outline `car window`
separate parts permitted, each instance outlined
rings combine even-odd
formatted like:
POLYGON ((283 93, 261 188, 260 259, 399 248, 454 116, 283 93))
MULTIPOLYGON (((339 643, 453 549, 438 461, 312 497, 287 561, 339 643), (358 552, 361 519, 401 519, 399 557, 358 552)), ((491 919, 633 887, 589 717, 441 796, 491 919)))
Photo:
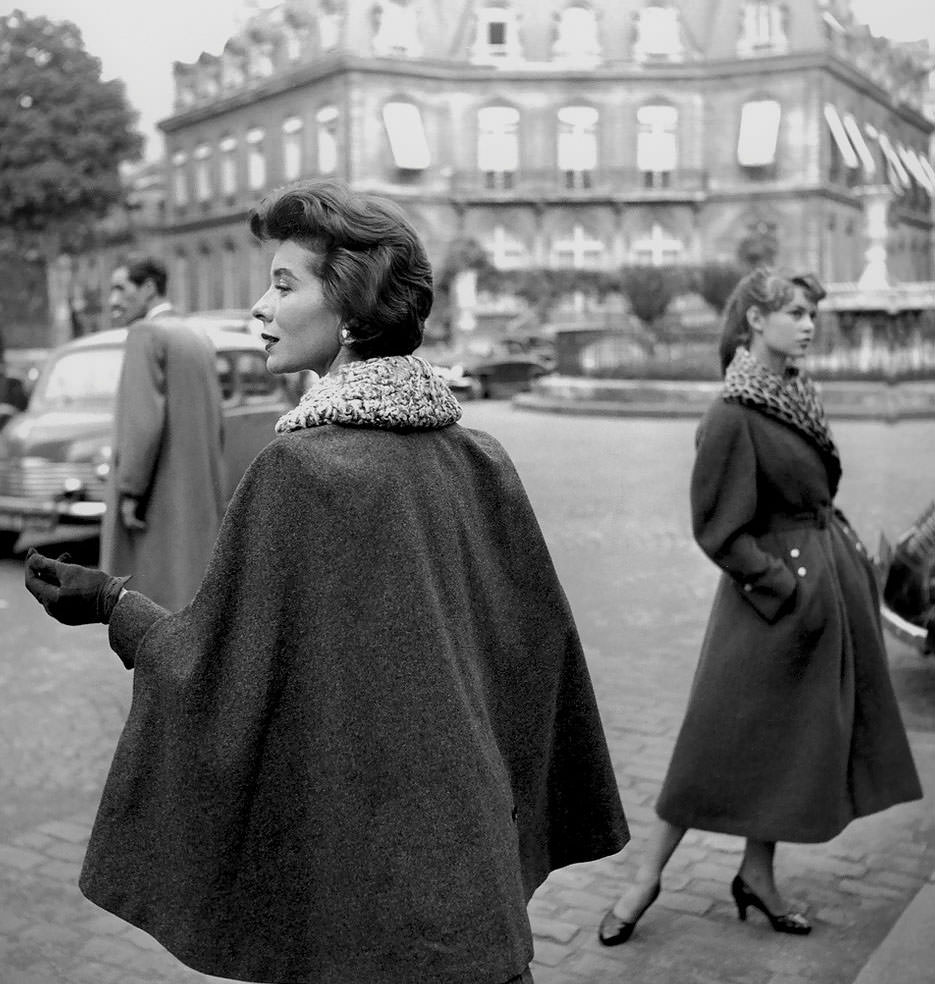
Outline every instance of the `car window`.
POLYGON ((230 355, 222 353, 216 354, 216 366, 222 395, 222 399, 226 402, 232 399, 235 393, 235 384, 234 369, 230 355))
POLYGON ((236 368, 239 381, 241 394, 245 402, 254 402, 267 400, 278 391, 279 383, 276 377, 270 373, 266 367, 266 356, 259 352, 242 352, 236 354, 236 368))
POLYGON ((98 347, 69 351, 53 357, 39 377, 31 401, 33 407, 44 409, 106 405, 111 404, 115 398, 119 382, 124 351, 122 346, 98 347))

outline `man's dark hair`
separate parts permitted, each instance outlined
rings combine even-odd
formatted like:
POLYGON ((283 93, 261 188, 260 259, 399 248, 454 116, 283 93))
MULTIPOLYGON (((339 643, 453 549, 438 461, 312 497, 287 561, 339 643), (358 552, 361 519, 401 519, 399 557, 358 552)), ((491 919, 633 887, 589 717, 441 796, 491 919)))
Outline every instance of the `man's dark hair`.
POLYGON ((250 230, 259 240, 295 241, 314 254, 313 272, 321 279, 324 297, 341 318, 352 339, 349 346, 362 358, 409 354, 421 344, 425 321, 434 300, 432 271, 419 236, 397 204, 378 196, 355 192, 337 181, 311 180, 296 183, 268 195, 249 213, 250 230))
POLYGON ((130 259, 126 264, 128 279, 137 286, 142 285, 147 279, 152 281, 158 295, 165 296, 166 292, 168 275, 165 265, 161 259, 151 256, 130 259))

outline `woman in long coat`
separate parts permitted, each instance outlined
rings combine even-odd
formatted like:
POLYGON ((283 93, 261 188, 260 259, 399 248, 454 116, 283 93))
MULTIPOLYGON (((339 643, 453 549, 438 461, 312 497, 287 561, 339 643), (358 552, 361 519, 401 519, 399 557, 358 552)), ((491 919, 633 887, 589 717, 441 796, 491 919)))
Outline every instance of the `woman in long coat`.
POLYGON ((823 842, 837 835, 851 820, 922 795, 889 677, 874 572, 862 544, 833 504, 841 473, 840 460, 813 384, 794 368, 813 337, 815 304, 825 293, 812 277, 788 279, 762 268, 743 278, 727 304, 721 349, 724 389, 700 422, 691 488, 693 531, 698 544, 722 571, 684 719, 655 812, 659 815, 634 883, 602 921, 599 936, 606 945, 623 944, 658 893, 663 868, 688 827, 746 837, 742 866, 731 887, 742 920, 751 906, 762 910, 776 931, 805 934, 811 927, 801 914, 789 912, 773 880, 775 842, 823 842))
POLYGON ((26 584, 54 618, 108 623, 111 646, 134 673, 134 698, 98 812, 79 883, 87 898, 150 933, 190 967, 215 976, 287 984, 528 984, 533 942, 525 904, 551 869, 617 852, 629 836, 576 627, 520 479, 502 447, 491 436, 459 426, 460 406, 430 364, 414 356, 432 300, 431 270, 417 234, 394 204, 326 182, 306 182, 273 194, 252 216, 251 231, 276 244, 269 289, 256 304, 272 372, 316 371, 322 378, 277 425, 278 435, 251 465, 232 498, 203 582, 190 606, 172 615, 106 573, 30 555, 26 584))

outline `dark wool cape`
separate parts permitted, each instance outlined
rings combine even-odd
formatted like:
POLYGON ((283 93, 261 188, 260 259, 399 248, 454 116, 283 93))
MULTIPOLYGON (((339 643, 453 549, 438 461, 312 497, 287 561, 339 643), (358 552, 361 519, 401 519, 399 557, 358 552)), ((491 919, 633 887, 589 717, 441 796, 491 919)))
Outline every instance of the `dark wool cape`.
POLYGON ((836 455, 826 453, 802 430, 752 407, 717 399, 699 425, 691 492, 693 527, 698 544, 722 570, 684 720, 656 810, 669 823, 771 841, 816 842, 831 839, 853 819, 922 795, 889 675, 874 574, 861 543, 832 507, 840 472, 836 455))
POLYGON ((279 436, 259 455, 239 486, 228 509, 203 583, 191 605, 171 616, 132 591, 119 603, 109 627, 112 647, 135 670, 132 705, 103 794, 79 884, 88 898, 153 935, 183 962, 204 973, 251 981, 337 984, 499 984, 526 969, 533 952, 525 902, 552 869, 618 852, 629 838, 595 700, 572 616, 522 484, 505 452, 492 437, 457 426, 408 432, 331 425, 279 436))

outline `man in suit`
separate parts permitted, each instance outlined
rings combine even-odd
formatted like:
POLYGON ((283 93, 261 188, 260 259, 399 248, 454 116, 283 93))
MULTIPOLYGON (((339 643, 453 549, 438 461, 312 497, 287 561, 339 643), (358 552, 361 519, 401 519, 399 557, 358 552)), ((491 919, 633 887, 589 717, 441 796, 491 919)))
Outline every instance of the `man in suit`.
POLYGON ((119 266, 112 275, 110 301, 113 323, 128 327, 125 356, 116 401, 112 464, 102 536, 101 562, 104 569, 134 575, 133 585, 173 611, 182 608, 192 598, 202 578, 227 500, 223 461, 221 397, 213 346, 209 338, 175 315, 166 295, 167 276, 164 264, 156 257, 143 257, 119 266))

